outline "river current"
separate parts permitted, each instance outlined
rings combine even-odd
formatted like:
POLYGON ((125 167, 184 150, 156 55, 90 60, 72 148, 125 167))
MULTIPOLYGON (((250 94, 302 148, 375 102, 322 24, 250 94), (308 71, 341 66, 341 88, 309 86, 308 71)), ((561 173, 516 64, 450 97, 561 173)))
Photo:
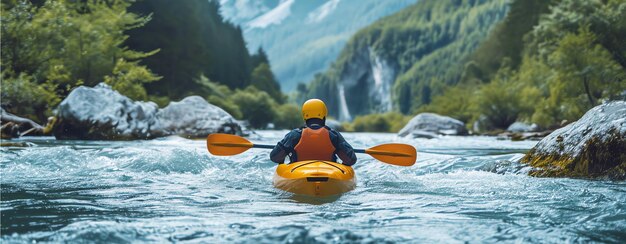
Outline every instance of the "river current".
MULTIPOLYGON (((344 137, 356 148, 365 148, 388 142, 412 143, 418 150, 417 163, 411 167, 401 167, 384 164, 362 153, 355 167, 358 188, 339 197, 319 199, 292 195, 272 187, 272 178, 276 165, 269 160, 269 150, 253 149, 237 156, 225 157, 212 156, 207 152, 205 141, 171 137, 147 141, 110 142, 106 141, 59 141, 52 138, 24 138, 34 146, 25 148, 1 147, 1 243, 46 242, 94 242, 117 243, 137 242, 278 243, 380 243, 406 242, 410 243, 511 242, 561 243, 566 242, 626 242, 626 182, 556 178, 534 178, 526 175, 530 168, 516 162, 537 142, 533 141, 512 142, 491 137, 444 137, 432 139, 401 139, 392 134, 360 133, 344 133, 344 137)), ((249 139, 266 145, 276 143, 287 131, 260 131, 249 139)))

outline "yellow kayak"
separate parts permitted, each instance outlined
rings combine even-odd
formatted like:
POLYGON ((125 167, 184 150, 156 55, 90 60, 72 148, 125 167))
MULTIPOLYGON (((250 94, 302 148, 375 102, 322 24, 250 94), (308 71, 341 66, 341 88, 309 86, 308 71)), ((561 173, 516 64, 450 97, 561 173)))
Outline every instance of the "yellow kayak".
POLYGON ((352 167, 343 165, 339 163, 326 161, 312 160, 310 161, 304 161, 287 164, 279 164, 274 175, 273 183, 276 188, 293 193, 298 194, 314 196, 328 196, 341 194, 353 190, 356 186, 356 178, 352 167))

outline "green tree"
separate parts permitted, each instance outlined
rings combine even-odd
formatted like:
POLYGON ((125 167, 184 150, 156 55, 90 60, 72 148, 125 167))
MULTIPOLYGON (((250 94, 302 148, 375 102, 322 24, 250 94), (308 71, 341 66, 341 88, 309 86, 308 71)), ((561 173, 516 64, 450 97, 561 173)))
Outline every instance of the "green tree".
POLYGON ((596 43, 596 36, 586 28, 581 28, 578 33, 571 33, 564 36, 559 42, 555 51, 548 58, 550 64, 556 72, 556 82, 563 82, 568 84, 564 87, 565 91, 573 97, 577 97, 584 96, 586 101, 578 101, 568 105, 573 106, 580 106, 582 111, 585 111, 599 103, 599 99, 615 97, 621 93, 626 87, 624 80, 626 77, 626 71, 616 62, 612 58, 610 53, 602 46, 596 43))
POLYGON ((232 96, 234 92, 225 85, 220 84, 210 81, 208 77, 201 75, 199 78, 195 79, 196 87, 197 90, 200 90, 200 93, 204 94, 208 94, 206 100, 210 103, 219 107, 223 109, 237 119, 243 119, 243 115, 240 110, 238 106, 232 101, 232 96))
POLYGON ((601 45, 608 50, 614 60, 623 67, 626 67, 626 45, 623 44, 626 37, 626 2, 622 0, 589 0, 585 1, 575 0, 562 0, 552 7, 550 13, 544 16, 539 23, 528 36, 527 47, 528 51, 539 55, 543 58, 547 58, 558 46, 558 42, 563 38, 570 33, 576 33, 582 28, 586 28, 597 37, 597 43, 601 45))
POLYGON ((51 84, 37 84, 34 78, 22 72, 19 76, 16 76, 7 72, 9 71, 2 71, 2 85, 0 85, 2 101, 2 107, 11 113, 25 116, 36 121, 46 121, 46 118, 51 115, 49 111, 52 106, 55 106, 61 101, 55 93, 51 84))
POLYGON ((304 122, 301 113, 300 107, 294 104, 284 104, 277 107, 276 112, 275 127, 281 129, 291 129, 300 127, 304 125, 304 122))
POLYGON ((262 47, 259 47, 256 54, 252 55, 251 56, 251 67, 257 67, 261 64, 264 63, 268 64, 270 63, 267 55, 265 51, 262 47))
POLYGON ((504 59, 509 59, 511 68, 515 69, 520 65, 522 58, 522 50, 524 46, 524 36, 528 33, 532 31, 534 26, 538 24, 540 16, 549 12, 549 8, 556 0, 513 0, 510 5, 510 9, 503 21, 497 24, 494 28, 471 56, 463 71, 465 75, 461 78, 461 82, 466 82, 473 78, 486 82, 493 78, 499 70, 504 59))
POLYGON ((121 59, 116 62, 116 65, 113 70, 113 74, 105 76, 105 82, 113 87, 112 88, 118 91, 122 94, 134 100, 147 100, 148 96, 143 86, 143 84, 151 82, 160 79, 160 77, 156 77, 153 73, 144 66, 137 65, 137 62, 129 62, 121 59))
POLYGON ((197 90, 194 80, 201 75, 205 75, 212 81, 226 85, 232 89, 242 89, 250 85, 250 76, 252 71, 251 60, 240 28, 223 19, 219 11, 219 1, 178 1, 174 3, 169 0, 136 1, 130 6, 129 11, 145 16, 149 16, 152 20, 143 27, 127 31, 130 37, 126 42, 131 48, 144 51, 160 49, 159 53, 147 58, 143 62, 152 70, 164 78, 147 85, 148 93, 178 99, 191 94, 207 97, 203 90, 197 90))
POLYGON ((474 120, 478 120, 481 116, 487 122, 486 129, 506 129, 509 125, 513 123, 518 119, 520 112, 520 104, 522 99, 520 96, 520 84, 514 82, 513 77, 514 75, 510 69, 506 68, 501 70, 491 82, 482 86, 477 92, 471 105, 475 106, 474 120))
MULTIPOLYGON (((142 84, 159 78, 143 66, 139 65, 138 61, 157 52, 153 51, 146 53, 134 51, 122 45, 128 36, 123 32, 141 26, 149 20, 127 12, 128 2, 123 0, 103 1, 71 1, 67 0, 53 1, 49 0, 38 6, 26 1, 3 2, 1 24, 2 70, 15 75, 10 77, 32 77, 34 83, 48 86, 46 90, 55 92, 58 97, 62 99, 77 85, 87 85, 92 86, 104 80, 107 75, 118 87, 131 88, 133 93, 146 94, 141 85, 137 85, 138 80, 122 73, 134 75, 141 73, 142 84)), ((36 114, 44 114, 41 107, 34 109, 36 114)), ((17 103, 17 101, 6 100, 3 96, 3 103, 17 103)), ((49 104, 46 110, 57 104, 49 104)))
POLYGON ((253 71, 251 77, 252 81, 251 85, 262 91, 264 91, 270 95, 275 101, 279 103, 283 103, 285 99, 283 95, 280 90, 280 86, 276 80, 272 72, 268 63, 260 63, 253 71))
POLYGON ((459 85, 457 86, 450 86, 444 89, 442 94, 434 97, 431 104, 422 107, 416 112, 431 112, 450 116, 466 123, 471 121, 475 116, 470 106, 473 102, 473 97, 475 93, 475 87, 467 85, 459 85))
POLYGON ((259 90, 252 86, 250 86, 243 90, 236 90, 232 96, 232 100, 239 108, 243 116, 243 119, 247 120, 253 128, 265 128, 268 124, 276 119, 275 102, 266 92, 259 90))

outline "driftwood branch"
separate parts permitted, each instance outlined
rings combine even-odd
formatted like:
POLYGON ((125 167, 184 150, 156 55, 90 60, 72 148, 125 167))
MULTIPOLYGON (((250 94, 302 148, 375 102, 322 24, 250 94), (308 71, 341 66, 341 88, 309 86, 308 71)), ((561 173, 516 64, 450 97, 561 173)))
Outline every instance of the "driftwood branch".
MULTIPOLYGON (((10 138, 23 136, 32 133, 42 134, 46 134, 50 133, 52 124, 49 123, 46 127, 44 127, 29 119, 20 117, 7 112, 0 108, 1 113, 0 116, 0 121, 2 124, 0 128, 1 133, 3 138, 10 138)), ((51 121, 53 123, 55 122, 51 121)))
POLYGON ((26 124, 30 125, 31 128, 35 128, 38 130, 43 130, 44 127, 29 119, 24 118, 8 113, 2 109, 1 111, 1 115, 0 119, 3 123, 8 122, 12 122, 16 124, 26 124))

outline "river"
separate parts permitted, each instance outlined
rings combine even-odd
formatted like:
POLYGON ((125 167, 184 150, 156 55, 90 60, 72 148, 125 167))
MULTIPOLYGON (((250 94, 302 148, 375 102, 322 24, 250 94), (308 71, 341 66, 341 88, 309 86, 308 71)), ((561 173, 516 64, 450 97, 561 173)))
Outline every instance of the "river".
MULTIPOLYGON (((288 242, 294 243, 397 242, 447 242, 607 242, 624 243, 626 239, 626 182, 556 178, 534 178, 526 175, 530 168, 515 162, 537 142, 533 141, 512 142, 491 137, 447 137, 413 140, 397 138, 394 134, 362 133, 344 133, 344 137, 356 148, 364 148, 387 142, 412 143, 418 150, 418 161, 413 167, 398 167, 379 162, 366 155, 358 155, 360 161, 354 166, 357 177, 357 189, 338 197, 321 199, 295 196, 271 187, 275 164, 268 159, 269 150, 253 149, 237 156, 221 157, 209 155, 203 140, 190 140, 174 137, 145 141, 62 141, 51 138, 25 138, 34 145, 25 148, 1 147, 1 243, 46 242, 97 242, 116 243, 139 242, 176 242, 181 241, 214 243, 233 242, 263 243, 288 242)), ((257 143, 272 144, 279 140, 287 131, 260 131, 250 139, 257 143)))

